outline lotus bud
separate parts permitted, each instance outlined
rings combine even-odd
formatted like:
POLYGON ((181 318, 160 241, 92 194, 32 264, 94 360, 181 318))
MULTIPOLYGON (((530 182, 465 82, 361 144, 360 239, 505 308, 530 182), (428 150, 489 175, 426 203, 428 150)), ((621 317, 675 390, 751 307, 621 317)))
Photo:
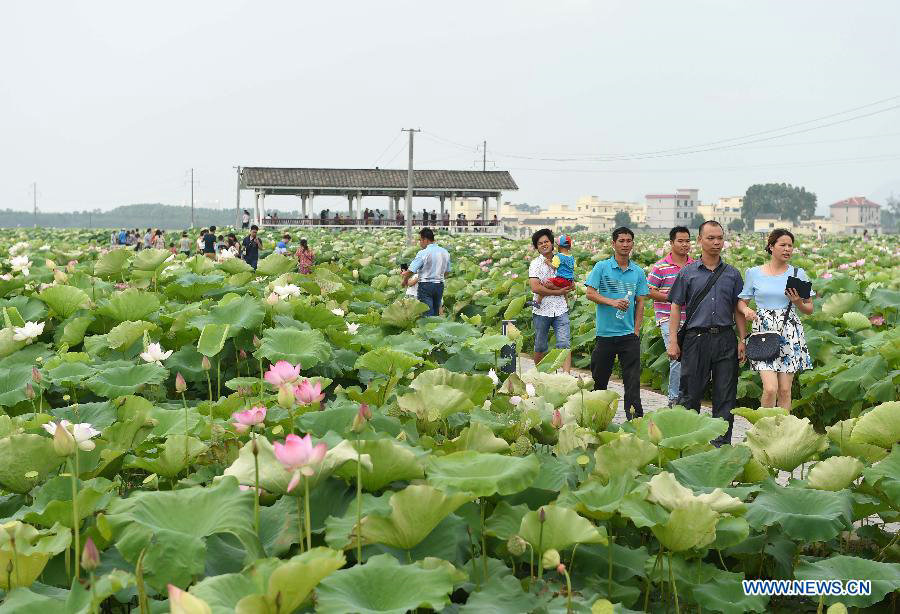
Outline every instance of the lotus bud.
POLYGON ((54 451, 60 456, 69 456, 74 454, 77 445, 73 435, 61 424, 57 424, 54 431, 53 446, 54 451))
POLYGON ((255 334, 252 339, 252 343, 254 347, 258 349, 261 345, 261 341, 255 334))
POLYGON ((545 522, 546 516, 545 510, 543 506, 539 508, 538 513, 538 518, 540 523, 541 523, 545 522))
POLYGON ((203 600, 187 592, 182 590, 171 584, 168 584, 168 592, 170 608, 170 614, 209 614, 211 610, 210 606, 203 600))
POLYGON ((48 269, 52 270, 56 270, 57 265, 54 260, 49 259, 45 259, 45 265, 48 269))
POLYGON ((521 536, 514 534, 510 536, 507 542, 507 550, 514 556, 522 556, 526 551, 527 543, 521 536))
POLYGON ((42 376, 41 372, 37 368, 33 366, 32 369, 32 378, 33 382, 38 383, 42 382, 42 376))
POLYGON ((70 260, 67 264, 66 268, 68 273, 74 273, 75 271, 75 267, 77 263, 77 260, 70 260))
POLYGON ((561 574, 565 574, 566 572, 566 568, 564 564, 560 563, 556 568, 557 572, 561 574))
POLYGON ((354 418, 351 426, 351 430, 356 433, 362 432, 368 422, 372 417, 372 412, 367 404, 364 403, 360 405, 358 412, 354 418))
POLYGON ((558 429, 562 427, 563 423, 562 417, 559 409, 554 409, 551 421, 551 425, 555 428, 558 429))
POLYGON ((100 561, 99 556, 99 552, 92 538, 89 536, 85 542, 81 559, 81 566, 86 571, 91 572, 99 566, 100 561))
POLYGON ((256 437, 254 436, 251 441, 251 449, 252 453, 254 456, 258 456, 259 452, 259 448, 256 437))
POLYGON ((280 406, 286 409, 289 409, 293 407, 295 399, 293 388, 290 384, 282 384, 278 390, 277 401, 280 406))
POLYGON ((186 380, 180 372, 177 372, 175 380, 175 389, 176 393, 181 394, 185 392, 187 388, 186 380))
POLYGON ((650 419, 648 425, 648 434, 650 442, 656 445, 663 439, 663 435, 661 431, 657 425, 650 419))
POLYGON ((54 270, 54 279, 57 283, 64 284, 67 282, 68 278, 67 274, 61 270, 57 269, 58 270, 54 270))
POLYGON ((359 277, 359 273, 358 269, 353 269, 352 272, 352 276, 354 280, 357 280, 359 277))
POLYGON ((555 568, 560 565, 560 556, 558 551, 554 549, 547 549, 543 554, 541 558, 541 564, 544 569, 550 569, 555 568))
POLYGON ((279 297, 277 293, 273 292, 268 295, 266 299, 266 303, 271 306, 272 306, 278 303, 279 299, 279 297))
POLYGON ((33 386, 31 382, 30 382, 26 384, 26 387, 25 392, 27 400, 32 400, 35 398, 35 394, 33 386))
POLYGON ((247 353, 245 350, 241 349, 240 351, 239 349, 239 359, 242 360, 246 360, 247 358, 247 353))
POLYGON ((201 361, 201 366, 203 370, 208 371, 211 369, 211 365, 210 361, 208 357, 204 355, 201 361))

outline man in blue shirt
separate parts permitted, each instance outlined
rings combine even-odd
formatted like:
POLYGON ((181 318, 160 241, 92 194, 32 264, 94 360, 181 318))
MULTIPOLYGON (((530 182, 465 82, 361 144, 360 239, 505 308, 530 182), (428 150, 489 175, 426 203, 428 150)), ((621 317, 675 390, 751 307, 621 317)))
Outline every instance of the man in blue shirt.
POLYGON ((444 287, 444 277, 450 269, 450 257, 448 251, 434 243, 435 239, 433 231, 426 226, 419 231, 421 249, 410 264, 407 271, 402 274, 404 282, 415 273, 418 277, 417 298, 428 307, 427 316, 439 316, 444 287))
POLYGON ((629 259, 634 246, 634 233, 626 227, 619 227, 612 232, 613 257, 597 262, 586 281, 588 299, 596 304, 596 333, 595 345, 591 357, 591 368, 595 390, 606 390, 613 369, 614 359, 618 356, 623 378, 625 413, 630 418, 643 416, 640 394, 640 328, 643 320, 644 298, 649 293, 645 272, 629 259))

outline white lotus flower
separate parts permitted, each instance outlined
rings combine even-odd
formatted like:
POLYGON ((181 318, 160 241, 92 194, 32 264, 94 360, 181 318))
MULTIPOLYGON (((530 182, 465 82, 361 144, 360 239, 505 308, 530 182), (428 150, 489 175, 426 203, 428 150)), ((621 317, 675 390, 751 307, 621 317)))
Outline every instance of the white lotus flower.
POLYGON ((23 255, 19 256, 15 256, 9 261, 13 271, 21 271, 25 276, 29 276, 29 269, 32 264, 27 255, 23 255))
POLYGON ((41 251, 49 251, 51 248, 52 247, 48 244, 44 244, 46 245, 42 245, 39 249, 41 251))
POLYGON ((525 389, 526 394, 529 398, 536 395, 536 391, 534 385, 530 383, 527 383, 525 389))
POLYGON ((491 368, 488 373, 487 375, 491 380, 492 381, 494 386, 496 387, 497 386, 499 382, 499 378, 496 373, 495 369, 491 368))
POLYGON ((57 429, 61 428, 74 438, 76 444, 82 451, 92 451, 95 447, 95 443, 90 440, 101 432, 88 423, 73 424, 67 420, 64 419, 59 422, 52 422, 41 425, 51 435, 55 437, 57 429))
POLYGON ((514 395, 509 398, 509 402, 514 406, 516 406, 522 402, 522 397, 518 395, 514 395))
POLYGON ((36 322, 28 321, 21 327, 15 327, 13 339, 16 341, 26 341, 28 344, 41 335, 44 329, 45 323, 41 322, 36 322))
POLYGON ((12 256, 16 255, 19 252, 28 248, 29 244, 26 242, 17 242, 9 248, 9 255, 12 256))
POLYGON ((274 305, 278 303, 280 299, 278 295, 274 292, 271 292, 266 298, 266 303, 270 305, 274 305))
POLYGON ((0 280, 7 281, 11 280, 12 279, 12 275, 8 273, 7 273, 0 275, 0 280))
POLYGON ((282 286, 274 286, 273 291, 277 294, 279 298, 285 299, 293 296, 297 297, 300 296, 301 290, 297 285, 291 284, 287 284, 282 286))
POLYGON ((227 250, 223 250, 219 253, 218 260, 221 262, 231 259, 235 258, 235 254, 229 249, 225 249, 227 250))
POLYGON ((172 350, 164 351, 159 343, 150 343, 146 351, 141 353, 140 356, 144 361, 150 363, 154 362, 161 365, 163 360, 165 360, 170 357, 173 352, 172 350))
POLYGON ((331 309, 331 311, 335 316, 342 317, 346 314, 345 313, 342 309, 338 308, 331 309))
POLYGON ((351 335, 353 335, 357 334, 360 324, 356 323, 348 323, 350 322, 346 323, 346 324, 348 331, 351 335))

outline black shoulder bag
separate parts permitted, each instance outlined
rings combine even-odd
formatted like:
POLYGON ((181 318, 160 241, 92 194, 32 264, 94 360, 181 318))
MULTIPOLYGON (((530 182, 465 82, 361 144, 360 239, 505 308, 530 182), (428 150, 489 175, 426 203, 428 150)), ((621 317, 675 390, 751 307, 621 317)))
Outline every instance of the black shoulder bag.
MULTIPOLYGON (((764 331, 751 333, 746 339, 746 357, 750 360, 767 362, 775 359, 780 353, 781 344, 784 338, 782 334, 788 320, 792 305, 790 302, 787 308, 779 331, 764 331)), ((794 267, 793 275, 797 276, 797 266, 794 267)))
POLYGON ((704 287, 686 306, 686 316, 685 321, 677 333, 677 339, 679 347, 683 351, 684 340, 688 327, 690 321, 700 303, 707 295, 725 269, 725 263, 721 261, 719 265, 704 287))

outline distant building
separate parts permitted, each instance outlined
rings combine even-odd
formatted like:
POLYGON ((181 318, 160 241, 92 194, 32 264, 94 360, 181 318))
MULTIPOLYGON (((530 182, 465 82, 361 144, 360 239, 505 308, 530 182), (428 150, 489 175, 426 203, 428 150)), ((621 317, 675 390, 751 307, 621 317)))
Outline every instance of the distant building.
POLYGON ((880 205, 861 196, 856 196, 834 203, 830 205, 830 216, 833 221, 842 225, 844 233, 861 235, 866 228, 870 234, 877 234, 881 231, 880 205))
POLYGON ((717 203, 701 204, 697 204, 697 213, 701 215, 704 219, 719 222, 723 227, 728 228, 729 224, 736 220, 741 219, 742 215, 743 196, 721 197, 717 203))
POLYGON ((689 224, 697 210, 699 203, 699 189, 679 189, 673 194, 646 194, 646 206, 647 216, 646 223, 650 228, 659 229, 668 229, 674 226, 689 224))
POLYGON ((587 226, 590 232, 604 232, 612 230, 615 226, 614 220, 617 213, 622 212, 628 213, 632 225, 636 227, 644 226, 647 222, 646 205, 642 203, 623 201, 612 201, 602 200, 593 195, 579 198, 576 203, 576 208, 582 225, 587 226))

